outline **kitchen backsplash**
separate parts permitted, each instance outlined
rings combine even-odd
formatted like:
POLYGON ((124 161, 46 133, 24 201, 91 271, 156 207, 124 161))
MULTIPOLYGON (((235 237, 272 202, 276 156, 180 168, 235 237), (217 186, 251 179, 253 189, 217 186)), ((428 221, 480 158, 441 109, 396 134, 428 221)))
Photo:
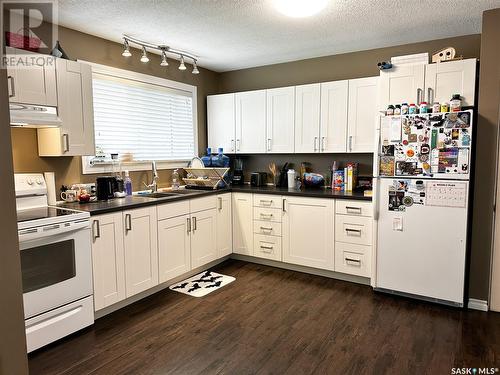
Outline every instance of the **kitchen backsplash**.
POLYGON ((288 168, 295 169, 298 173, 302 162, 308 162, 313 172, 325 175, 331 168, 333 161, 339 162, 339 167, 343 168, 347 162, 359 162, 359 175, 364 176, 372 176, 373 155, 364 153, 352 153, 348 154, 342 153, 338 154, 260 154, 231 156, 232 162, 235 157, 242 159, 245 178, 246 183, 250 180, 250 176, 251 172, 266 172, 268 175, 268 183, 272 183, 272 178, 268 166, 270 163, 274 162, 279 170, 286 162, 294 164, 288 168))

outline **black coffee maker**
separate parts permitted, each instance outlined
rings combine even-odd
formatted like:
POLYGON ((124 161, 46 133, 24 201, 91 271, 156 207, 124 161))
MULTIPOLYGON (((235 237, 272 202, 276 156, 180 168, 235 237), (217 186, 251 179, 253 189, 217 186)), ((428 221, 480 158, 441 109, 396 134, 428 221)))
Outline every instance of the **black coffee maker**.
POLYGON ((234 159, 233 165, 232 182, 233 185, 240 185, 244 184, 244 183, 243 163, 242 159, 234 159))
POLYGON ((108 200, 114 198, 114 194, 117 189, 117 181, 116 177, 110 176, 105 176, 101 177, 96 177, 96 196, 98 200, 108 200))

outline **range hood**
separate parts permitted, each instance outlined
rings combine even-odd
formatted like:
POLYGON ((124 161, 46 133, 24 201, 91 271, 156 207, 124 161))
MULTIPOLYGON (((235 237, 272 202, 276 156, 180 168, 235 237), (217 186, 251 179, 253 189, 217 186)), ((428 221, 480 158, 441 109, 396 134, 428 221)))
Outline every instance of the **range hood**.
POLYGON ((48 106, 33 105, 14 103, 10 103, 9 107, 10 111, 10 122, 12 127, 42 128, 53 127, 60 127, 62 122, 57 114, 57 108, 48 106))

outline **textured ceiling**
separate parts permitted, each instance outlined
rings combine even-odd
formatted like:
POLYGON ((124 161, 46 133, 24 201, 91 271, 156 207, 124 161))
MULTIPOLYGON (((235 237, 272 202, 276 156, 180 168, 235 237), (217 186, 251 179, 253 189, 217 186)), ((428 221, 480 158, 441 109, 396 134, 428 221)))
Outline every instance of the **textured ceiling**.
POLYGON ((307 18, 289 18, 278 13, 270 0, 65 0, 59 0, 59 23, 64 26, 119 42, 123 33, 155 43, 165 43, 174 48, 183 49, 199 56, 199 65, 217 71, 225 71, 322 56, 469 34, 481 33, 481 16, 483 10, 500 7, 500 0, 330 0, 329 5, 317 15, 307 18))

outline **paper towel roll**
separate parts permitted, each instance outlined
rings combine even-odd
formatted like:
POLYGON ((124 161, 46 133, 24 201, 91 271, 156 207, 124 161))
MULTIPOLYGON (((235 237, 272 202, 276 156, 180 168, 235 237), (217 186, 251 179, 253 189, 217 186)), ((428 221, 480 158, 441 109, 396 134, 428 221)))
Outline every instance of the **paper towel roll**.
POLYGON ((48 204, 51 205, 56 205, 57 200, 56 195, 55 177, 55 173, 53 172, 44 172, 44 176, 46 184, 47 190, 47 194, 48 204))

